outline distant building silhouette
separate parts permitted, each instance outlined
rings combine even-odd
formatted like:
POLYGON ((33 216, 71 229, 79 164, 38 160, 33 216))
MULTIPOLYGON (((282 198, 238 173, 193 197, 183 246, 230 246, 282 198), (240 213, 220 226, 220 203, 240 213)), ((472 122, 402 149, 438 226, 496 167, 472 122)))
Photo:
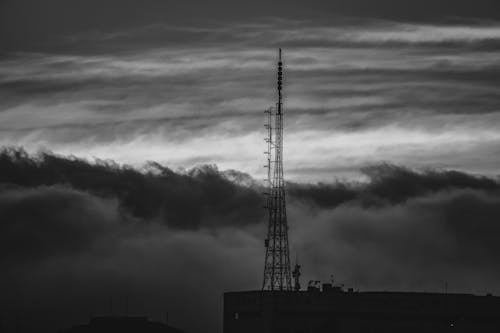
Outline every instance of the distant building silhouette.
POLYGON ((487 333, 500 332, 500 297, 490 296, 476 296, 469 294, 451 294, 404 292, 356 292, 351 289, 344 291, 339 287, 334 287, 330 284, 324 284, 322 290, 313 286, 307 291, 257 291, 224 293, 224 333, 338 333, 395 333, 462 332, 487 333))
POLYGON ((146 316, 105 316, 101 317, 95 317, 91 318, 89 323, 87 324, 75 326, 71 328, 58 331, 61 333, 106 333, 116 332, 125 333, 186 333, 185 331, 172 327, 164 323, 150 321, 146 316))

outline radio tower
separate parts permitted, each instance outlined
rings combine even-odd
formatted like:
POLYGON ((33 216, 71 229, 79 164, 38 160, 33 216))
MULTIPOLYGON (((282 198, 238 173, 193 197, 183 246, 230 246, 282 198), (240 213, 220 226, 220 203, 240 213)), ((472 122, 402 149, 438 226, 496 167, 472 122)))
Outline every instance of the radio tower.
POLYGON ((268 162, 266 166, 268 169, 268 180, 267 207, 269 215, 269 220, 267 237, 265 241, 266 252, 264 273, 263 290, 282 291, 291 291, 292 289, 288 236, 288 228, 286 211, 285 190, 283 175, 283 162, 282 158, 283 144, 283 129, 282 84, 283 74, 282 69, 283 65, 281 57, 281 49, 279 49, 279 55, 277 85, 278 101, 275 108, 271 108, 267 111, 268 121, 266 128, 268 131, 268 136, 266 139, 268 151, 266 153, 268 157, 268 162))

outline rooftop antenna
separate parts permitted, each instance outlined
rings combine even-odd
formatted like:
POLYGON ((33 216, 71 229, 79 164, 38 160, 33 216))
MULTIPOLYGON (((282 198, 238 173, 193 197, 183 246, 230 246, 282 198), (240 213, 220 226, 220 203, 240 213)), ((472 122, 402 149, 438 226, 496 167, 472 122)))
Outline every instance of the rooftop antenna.
POLYGON ((266 252, 263 285, 262 290, 281 291, 291 291, 292 287, 288 237, 288 228, 286 211, 285 190, 283 174, 283 158, 282 154, 283 148, 283 113, 282 94, 283 72, 282 52, 280 47, 279 54, 277 80, 277 95, 278 99, 275 109, 270 109, 265 113, 268 113, 268 124, 265 125, 268 130, 268 136, 266 139, 268 151, 266 153, 268 157, 268 182, 267 205, 269 219, 267 237, 265 241, 266 252))
POLYGON ((298 259, 298 255, 296 252, 296 261, 294 269, 292 272, 292 275, 294 279, 294 290, 296 291, 300 291, 301 287, 300 282, 301 271, 301 267, 299 264, 298 259))

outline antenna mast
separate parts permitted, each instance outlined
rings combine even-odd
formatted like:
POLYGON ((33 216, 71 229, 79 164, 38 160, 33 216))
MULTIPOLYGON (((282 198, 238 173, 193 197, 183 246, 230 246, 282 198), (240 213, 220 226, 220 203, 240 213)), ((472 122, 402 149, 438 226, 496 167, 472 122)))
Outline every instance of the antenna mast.
POLYGON ((283 162, 282 158, 283 144, 282 86, 283 72, 283 65, 281 57, 281 49, 279 49, 278 73, 277 82, 278 101, 275 108, 271 108, 266 112, 268 115, 268 123, 265 128, 268 129, 268 136, 266 139, 268 150, 266 153, 268 157, 268 182, 267 207, 269 215, 268 233, 265 242, 266 252, 264 273, 263 290, 268 290, 291 291, 292 287, 288 237, 288 228, 286 211, 285 190, 283 175, 283 162))

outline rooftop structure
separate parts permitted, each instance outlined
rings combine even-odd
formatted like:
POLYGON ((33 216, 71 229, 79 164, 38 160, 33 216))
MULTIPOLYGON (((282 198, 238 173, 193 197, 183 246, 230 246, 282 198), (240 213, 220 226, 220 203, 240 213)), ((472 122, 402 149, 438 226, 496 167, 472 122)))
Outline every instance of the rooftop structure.
POLYGON ((269 333, 387 333, 463 332, 486 333, 500 332, 500 297, 490 296, 476 296, 469 294, 452 294, 405 292, 356 292, 352 290, 346 291, 324 283, 323 289, 311 288, 307 291, 293 291, 287 292, 267 291, 232 292, 224 294, 224 333, 248 333, 252 332, 269 333))

